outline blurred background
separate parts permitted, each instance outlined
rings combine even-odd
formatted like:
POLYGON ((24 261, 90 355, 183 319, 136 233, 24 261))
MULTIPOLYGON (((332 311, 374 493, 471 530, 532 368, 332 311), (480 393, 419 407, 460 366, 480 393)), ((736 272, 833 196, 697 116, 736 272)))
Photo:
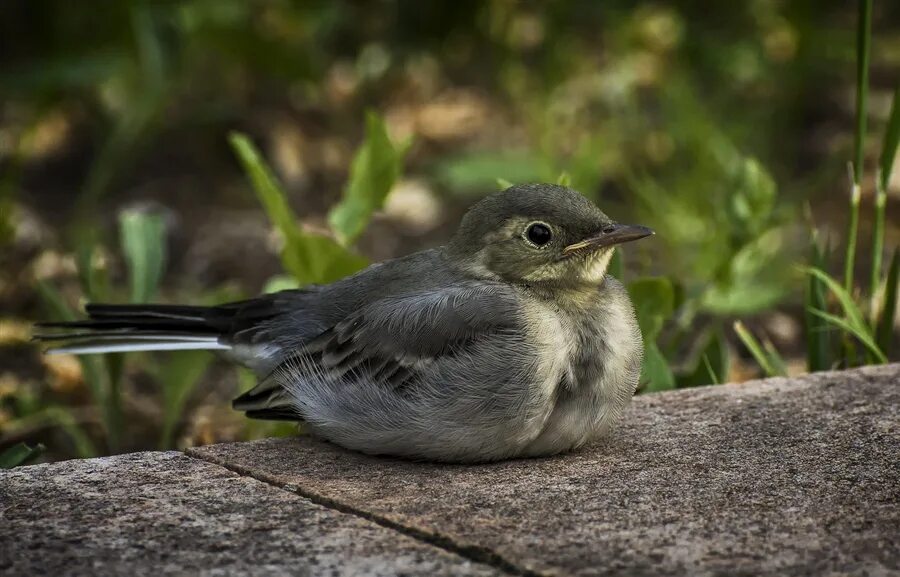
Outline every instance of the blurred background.
POLYGON ((594 200, 614 219, 653 226, 656 238, 627 247, 613 270, 630 285, 649 350, 642 392, 897 359, 889 261, 900 236, 900 176, 885 180, 887 211, 881 225, 873 207, 900 62, 900 2, 874 2, 866 132, 863 137, 858 255, 847 292, 867 319, 880 356, 858 334, 809 315, 810 302, 851 322, 855 317, 835 290, 797 266, 812 264, 842 280, 851 188, 846 165, 856 157, 857 4, 834 0, 653 1, 452 1, 124 0, 75 3, 58 0, 6 0, 0 22, 0 448, 43 442, 45 460, 292 434, 295 426, 248 421, 230 409, 229 400, 251 385, 253 377, 203 353, 119 355, 89 359, 44 355, 29 341, 34 320, 72 318, 86 300, 212 303, 338 277, 365 264, 444 243, 468 205, 508 182, 564 181, 594 200), (873 245, 873 231, 883 230, 885 246, 873 245))

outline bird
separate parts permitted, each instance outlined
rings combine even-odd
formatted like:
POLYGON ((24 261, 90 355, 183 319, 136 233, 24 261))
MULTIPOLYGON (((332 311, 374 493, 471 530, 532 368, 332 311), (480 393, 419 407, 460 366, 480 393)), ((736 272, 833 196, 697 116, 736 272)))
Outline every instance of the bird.
POLYGON ((258 383, 231 403, 250 418, 299 421, 316 437, 362 453, 425 461, 471 463, 551 455, 575 450, 609 431, 634 395, 640 375, 644 344, 627 289, 607 271, 616 246, 654 234, 648 227, 616 223, 581 193, 564 186, 540 183, 515 185, 485 197, 469 208, 448 244, 376 264, 330 284, 313 285, 215 306, 155 304, 86 304, 86 320, 38 323, 45 331, 34 339, 52 345, 48 353, 90 354, 133 351, 203 349, 215 351, 255 372, 258 383))

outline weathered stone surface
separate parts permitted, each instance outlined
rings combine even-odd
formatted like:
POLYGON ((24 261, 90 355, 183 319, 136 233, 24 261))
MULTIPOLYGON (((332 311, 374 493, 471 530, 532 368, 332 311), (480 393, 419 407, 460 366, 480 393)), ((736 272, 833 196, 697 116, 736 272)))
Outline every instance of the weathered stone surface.
POLYGON ((305 438, 210 446, 189 453, 273 483, 288 486, 321 502, 336 504, 426 536, 439 536, 450 549, 489 550, 524 571, 564 575, 884 575, 900 573, 900 365, 838 373, 823 373, 799 379, 780 379, 646 396, 636 399, 621 426, 609 441, 574 455, 473 466, 432 465, 363 456, 305 438))
POLYGON ((131 575, 320 575, 497 575, 498 571, 358 517, 318 506, 294 493, 234 473, 216 465, 171 452, 138 454, 26 467, 0 473, 0 575, 131 575))

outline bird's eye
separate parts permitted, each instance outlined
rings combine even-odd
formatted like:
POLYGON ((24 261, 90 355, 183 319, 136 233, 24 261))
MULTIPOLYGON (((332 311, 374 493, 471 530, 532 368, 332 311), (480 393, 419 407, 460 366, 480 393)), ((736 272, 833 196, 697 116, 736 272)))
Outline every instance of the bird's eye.
POLYGON ((528 241, 539 247, 546 245, 552 238, 552 232, 549 226, 543 223, 538 222, 529 224, 525 232, 525 235, 528 241))

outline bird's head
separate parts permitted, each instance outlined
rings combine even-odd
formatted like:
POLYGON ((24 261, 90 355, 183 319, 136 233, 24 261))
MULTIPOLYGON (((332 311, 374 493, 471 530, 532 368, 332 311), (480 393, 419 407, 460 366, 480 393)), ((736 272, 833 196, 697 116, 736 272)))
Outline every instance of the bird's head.
POLYGON ((562 186, 546 184, 527 184, 513 186, 485 198, 473 206, 464 217, 459 228, 448 246, 448 254, 469 272, 478 276, 500 278, 509 282, 558 288, 598 285, 604 278, 615 246, 653 234, 652 230, 644 226, 617 224, 589 200, 577 192, 562 186))

